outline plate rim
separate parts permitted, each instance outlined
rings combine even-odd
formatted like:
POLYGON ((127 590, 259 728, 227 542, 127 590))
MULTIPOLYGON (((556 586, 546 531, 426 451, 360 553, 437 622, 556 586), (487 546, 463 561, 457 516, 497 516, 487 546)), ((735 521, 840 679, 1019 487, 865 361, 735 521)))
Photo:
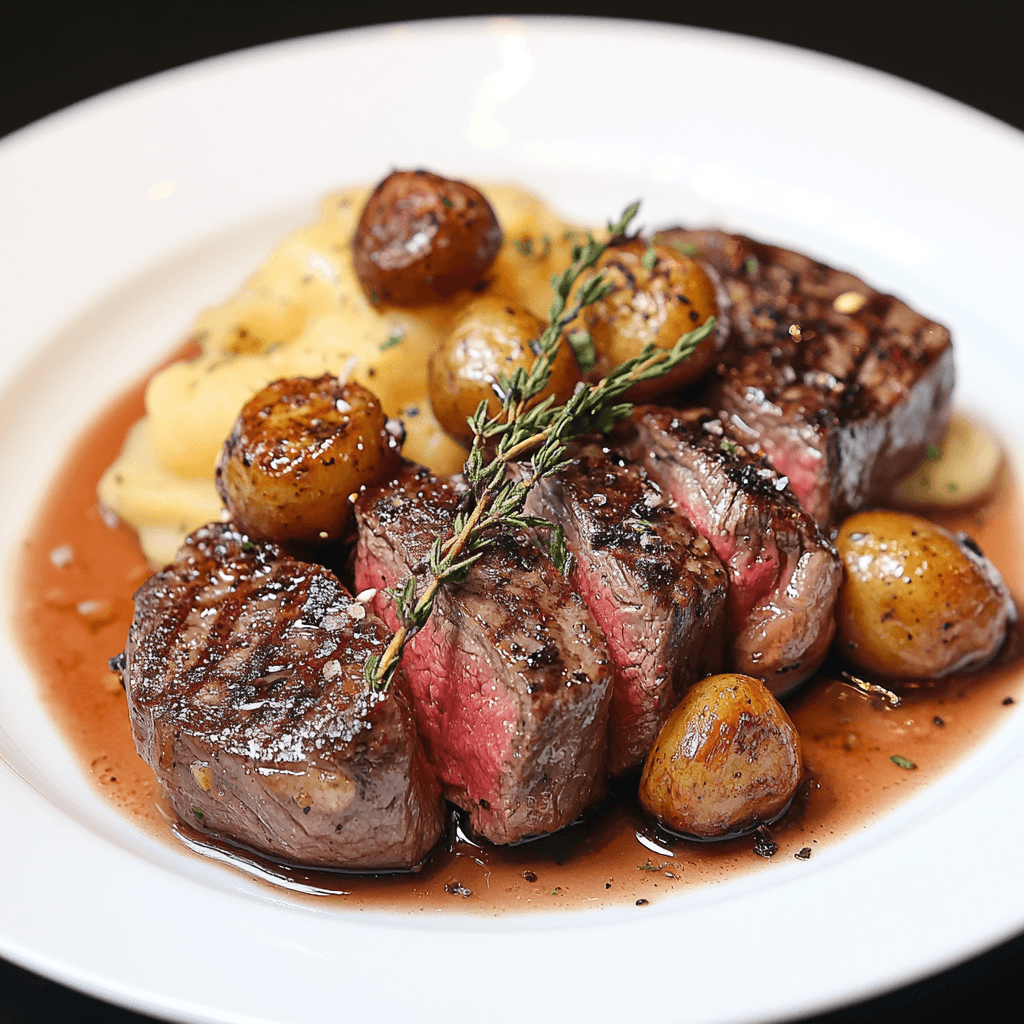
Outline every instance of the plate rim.
MULTIPOLYGON (((291 48, 302 51, 309 46, 336 39, 385 34, 399 27, 417 31, 425 27, 438 32, 444 25, 476 30, 494 22, 493 17, 434 19, 345 30, 286 40, 210 58, 153 75, 91 97, 20 129, 0 142, 0 162, 6 153, 10 140, 18 140, 41 129, 59 131, 67 119, 75 120, 88 115, 94 107, 105 107, 127 94, 134 96, 144 89, 173 88, 175 81, 212 65, 222 65, 254 55, 291 48)), ((668 29, 682 36, 713 35, 723 40, 736 41, 759 51, 784 51, 875 78, 879 77, 939 104, 945 109, 951 105, 974 118, 981 118, 1003 131, 1010 131, 1013 143, 1021 145, 1024 135, 1002 121, 925 87, 839 58, 802 49, 794 46, 716 30, 612 18, 569 18, 562 16, 518 16, 510 20, 532 27, 561 23, 585 21, 606 30, 622 24, 641 30, 668 29)), ((61 976, 53 963, 20 958, 17 950, 3 947, 4 935, 0 935, 0 946, 8 958, 104 998, 151 1013, 164 1014, 168 1004, 144 1002, 122 989, 92 983, 106 981, 71 973, 61 976)), ((784 1012, 820 1009, 854 998, 865 997, 890 986, 930 973, 945 964, 933 962, 920 968, 917 974, 903 975, 896 981, 882 981, 879 988, 862 988, 842 996, 835 1002, 795 1005, 784 1012)), ((186 1014, 181 1019, 232 1019, 224 1016, 208 1017, 194 1015, 199 1008, 180 1005, 174 1012, 186 1014)), ((999 941, 1011 932, 987 938, 974 952, 999 941)), ((949 962, 953 962, 962 951, 950 954, 949 962)), ((1013 930, 1024 923, 1023 917, 1013 930)))

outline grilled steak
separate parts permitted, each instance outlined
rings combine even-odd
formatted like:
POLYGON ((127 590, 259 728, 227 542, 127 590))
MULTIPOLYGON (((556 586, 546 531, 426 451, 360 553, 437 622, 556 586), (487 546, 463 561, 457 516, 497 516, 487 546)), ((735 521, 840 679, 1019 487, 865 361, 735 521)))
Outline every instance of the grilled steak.
POLYGON ((824 658, 835 629, 834 610, 842 573, 837 553, 797 501, 784 480, 764 461, 726 437, 722 424, 706 409, 674 410, 648 406, 637 408, 631 420, 618 429, 613 446, 641 464, 687 519, 707 539, 728 571, 727 632, 732 639, 726 657, 734 670, 762 678, 774 692, 782 692, 809 676, 824 658))
POLYGON ((567 547, 573 556, 571 580, 604 633, 616 674, 610 708, 608 770, 617 775, 641 763, 685 688, 721 666, 727 576, 707 541, 676 513, 658 487, 647 480, 645 470, 593 442, 572 450, 577 462, 554 477, 541 480, 530 493, 526 513, 563 525, 567 547))
POLYGON ((157 776, 178 815, 191 825, 288 861, 335 868, 370 870, 412 868, 423 860, 442 834, 444 822, 438 783, 425 760, 407 701, 396 685, 385 693, 370 692, 362 675, 366 657, 382 651, 388 639, 384 624, 348 595, 329 570, 285 556, 274 543, 251 543, 227 524, 202 527, 188 538, 173 563, 146 582, 135 595, 136 610, 121 668, 136 745, 157 776))
MULTIPOLYGON (((420 733, 447 797, 467 812, 471 830, 494 843, 506 844, 554 831, 570 823, 602 795, 612 671, 601 634, 582 601, 545 556, 525 539, 504 538, 473 566, 463 583, 440 588, 430 620, 404 650, 401 671, 409 683, 420 733)), ((366 492, 355 505, 359 535, 355 580, 360 589, 375 588, 375 609, 391 626, 398 626, 393 600, 384 590, 424 572, 434 536, 448 528, 463 491, 457 486, 407 462, 392 483, 366 492)))
POLYGON ((746 445, 763 451, 816 521, 824 527, 881 495, 923 460, 928 446, 940 440, 949 417, 955 368, 949 332, 894 297, 877 292, 855 276, 831 268, 792 251, 716 230, 694 231, 674 230, 658 233, 662 240, 694 246, 700 258, 720 274, 731 301, 731 332, 708 403, 731 419, 746 445))

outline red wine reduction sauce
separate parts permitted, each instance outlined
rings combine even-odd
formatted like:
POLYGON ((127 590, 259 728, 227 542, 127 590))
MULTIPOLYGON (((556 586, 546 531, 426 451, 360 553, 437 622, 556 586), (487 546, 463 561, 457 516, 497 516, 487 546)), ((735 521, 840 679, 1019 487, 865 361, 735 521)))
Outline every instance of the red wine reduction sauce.
MULTIPOLYGON (((712 844, 665 840, 647 829, 635 802, 636 779, 626 780, 585 822, 549 839, 512 849, 476 847, 455 830, 418 873, 384 877, 361 877, 285 867, 213 840, 167 818, 151 770, 135 753, 122 690, 106 662, 122 649, 133 612, 131 594, 150 572, 130 528, 107 522, 96 501, 96 483, 121 446, 126 430, 143 412, 142 384, 111 405, 79 438, 43 500, 17 569, 22 611, 15 628, 38 678, 41 696, 98 791, 140 827, 169 842, 182 841, 205 854, 231 860, 239 869, 344 907, 415 912, 450 910, 495 913, 647 903, 694 885, 717 882, 745 871, 769 871, 782 860, 809 860, 819 850, 855 832, 949 771, 1015 710, 1021 691, 1020 631, 1013 634, 997 664, 979 673, 916 689, 895 709, 841 682, 838 665, 828 666, 787 705, 802 738, 808 780, 789 811, 760 842, 748 837, 712 844)), ((1008 478, 984 509, 940 520, 945 526, 966 529, 1001 570, 1020 604, 1024 573, 1021 494, 1008 478)))

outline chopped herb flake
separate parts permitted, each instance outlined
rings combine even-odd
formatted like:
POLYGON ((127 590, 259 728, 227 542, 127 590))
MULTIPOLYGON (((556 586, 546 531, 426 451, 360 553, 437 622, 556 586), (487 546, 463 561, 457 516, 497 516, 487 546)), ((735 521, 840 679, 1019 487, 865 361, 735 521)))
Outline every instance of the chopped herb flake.
POLYGON ((723 439, 720 443, 720 449, 733 455, 736 455, 738 450, 734 442, 728 439, 723 439))
POLYGON ((200 822, 204 822, 204 815, 202 811, 197 807, 193 807, 192 812, 196 819, 200 822))
POLYGON ((933 461, 940 459, 942 454, 940 446, 933 444, 927 446, 926 453, 928 460, 933 461))
POLYGON ((658 259, 657 253, 652 242, 646 250, 641 260, 642 266, 649 272, 653 271, 658 259))
POLYGON ((441 202, 445 207, 450 209, 454 208, 454 204, 451 199, 446 196, 441 195, 441 202))
POLYGON ((533 252, 533 239, 528 237, 526 238, 513 240, 512 245, 524 256, 530 256, 533 252))
POLYGON ((699 254, 699 250, 697 246, 691 243, 680 240, 669 243, 672 247, 685 256, 694 257, 699 254))
POLYGON ((247 538, 242 540, 241 545, 240 545, 243 552, 252 552, 255 548, 255 544, 247 538))
POLYGON ((757 274, 759 270, 759 263, 756 257, 751 256, 747 258, 744 264, 746 271, 749 276, 753 276, 757 274))
POLYGON ((644 864, 637 865, 637 869, 641 871, 652 872, 657 872, 663 870, 665 866, 665 863, 655 866, 649 858, 644 864))
POLYGON ((913 762, 899 754, 895 754, 890 757, 891 761, 899 767, 906 770, 916 770, 918 766, 913 762))
POLYGON ((380 344, 379 348, 382 352, 399 344, 403 340, 405 335, 404 332, 397 331, 391 333, 385 341, 380 344))

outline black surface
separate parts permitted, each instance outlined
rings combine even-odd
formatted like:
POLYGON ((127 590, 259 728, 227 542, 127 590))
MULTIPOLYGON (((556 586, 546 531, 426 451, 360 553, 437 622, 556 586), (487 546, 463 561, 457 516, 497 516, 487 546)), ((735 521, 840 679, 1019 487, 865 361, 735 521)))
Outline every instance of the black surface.
MULTIPOLYGON (((274 40, 362 24, 465 14, 599 14, 691 24, 777 40, 836 55, 901 76, 969 104, 1024 130, 1024 77, 1020 45, 1024 39, 1024 5, 1010 0, 984 0, 952 7, 919 1, 890 3, 770 2, 660 2, 641 0, 615 6, 600 2, 498 3, 423 2, 415 5, 388 0, 360 5, 290 0, 266 8, 254 3, 81 4, 72 9, 40 4, 21 3, 0 12, 0 136, 85 97, 140 77, 201 58, 274 40)), ((1023 935, 961 965, 896 992, 808 1020, 807 1024, 838 1024, 984 1021, 1015 1016, 1024 965, 1023 935)), ((40 1024, 61 1021, 137 1024, 149 1019, 89 998, 0 960, 0 1024, 40 1024)), ((898 935, 879 935, 877 944, 863 955, 882 958, 900 941, 898 935)), ((642 1013, 673 1020, 672 1004, 659 1000, 642 1013)), ((486 1008, 476 1007, 472 1015, 486 1022, 486 1008)), ((770 922, 757 925, 770 942, 770 922)), ((741 946, 753 948, 748 936, 741 946)))

